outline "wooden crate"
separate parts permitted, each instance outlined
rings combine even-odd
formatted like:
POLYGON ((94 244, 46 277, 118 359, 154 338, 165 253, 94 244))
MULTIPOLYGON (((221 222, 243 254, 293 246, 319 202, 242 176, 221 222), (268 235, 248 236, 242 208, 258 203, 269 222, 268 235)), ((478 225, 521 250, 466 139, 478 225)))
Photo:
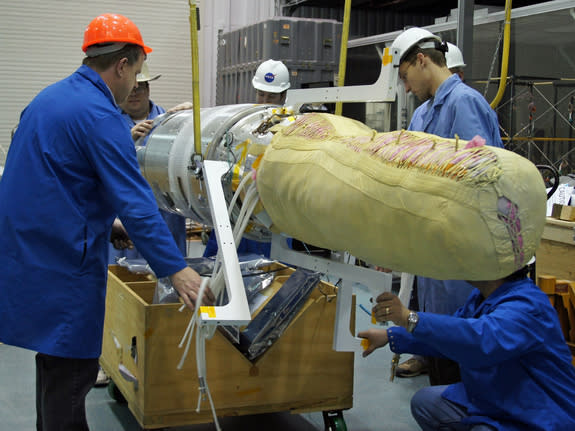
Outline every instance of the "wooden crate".
MULTIPOLYGON (((314 291, 301 311, 276 343, 253 363, 244 356, 218 331, 206 344, 207 379, 218 416, 231 416, 286 411, 294 412, 340 410, 352 408, 354 354, 349 352, 334 352, 332 348, 336 301, 336 287, 323 282, 314 291)), ((100 362, 126 399, 130 409, 141 426, 148 429, 212 422, 212 414, 207 400, 203 402, 201 412, 197 414, 198 389, 194 341, 182 371, 176 368, 182 354, 178 345, 191 316, 189 309, 179 313, 180 304, 151 304, 156 283, 145 276, 132 274, 121 266, 109 266, 109 273, 103 348, 100 362), (118 371, 121 364, 137 379, 137 384, 128 380, 118 371)), ((288 275, 294 270, 287 268, 281 272, 288 275)))
POLYGON ((563 205, 555 203, 552 208, 552 213, 551 217, 557 219, 567 221, 575 221, 575 207, 571 206, 563 205))
POLYGON ((575 280, 575 242, 573 238, 575 233, 574 229, 575 222, 569 222, 548 217, 546 223, 542 237, 541 243, 536 253, 536 270, 537 276, 546 275, 552 275, 559 279, 575 280))
POLYGON ((548 275, 540 275, 537 279, 537 285, 547 294, 552 305, 556 310, 563 334, 572 355, 572 363, 575 367, 575 282, 570 280, 557 280, 556 277, 548 275))

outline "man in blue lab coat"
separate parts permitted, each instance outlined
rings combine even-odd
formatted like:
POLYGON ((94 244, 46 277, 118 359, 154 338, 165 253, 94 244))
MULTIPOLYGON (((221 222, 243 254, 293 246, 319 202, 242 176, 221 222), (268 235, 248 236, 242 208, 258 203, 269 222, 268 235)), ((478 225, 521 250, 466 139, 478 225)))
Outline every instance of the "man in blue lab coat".
POLYGON ((137 85, 136 77, 150 48, 144 44, 138 28, 126 17, 115 14, 104 14, 94 19, 85 30, 83 49, 86 55, 82 65, 72 75, 42 90, 23 111, 9 150, 0 187, 0 264, 3 272, 0 282, 0 342, 36 351, 37 386, 36 391, 37 429, 44 431, 88 431, 85 410, 85 398, 96 378, 102 344, 107 272, 108 244, 115 215, 120 216, 129 234, 158 276, 169 276, 184 302, 192 308, 201 283, 199 275, 187 266, 158 210, 151 188, 141 175, 129 129, 121 115, 118 106, 137 85))

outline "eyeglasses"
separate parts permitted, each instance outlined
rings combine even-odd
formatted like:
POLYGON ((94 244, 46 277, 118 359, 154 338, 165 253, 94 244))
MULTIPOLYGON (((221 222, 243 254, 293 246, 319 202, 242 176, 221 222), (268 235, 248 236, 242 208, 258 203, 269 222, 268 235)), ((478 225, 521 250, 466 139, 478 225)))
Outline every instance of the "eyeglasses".
POLYGON ((142 83, 138 83, 138 87, 133 89, 133 93, 142 93, 149 90, 149 83, 147 82, 140 82, 142 83))

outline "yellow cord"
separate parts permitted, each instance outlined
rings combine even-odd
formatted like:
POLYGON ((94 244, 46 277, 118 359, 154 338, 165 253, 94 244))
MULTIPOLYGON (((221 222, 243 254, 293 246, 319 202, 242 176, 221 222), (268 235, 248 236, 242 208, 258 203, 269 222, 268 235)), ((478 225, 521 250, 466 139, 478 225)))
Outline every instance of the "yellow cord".
POLYGON ((510 42, 511 7, 512 1, 510 0, 506 0, 505 11, 505 15, 503 48, 502 59, 501 72, 501 76, 497 93, 490 105, 494 110, 497 107, 501 100, 503 96, 505 90, 507 78, 508 70, 508 66, 510 42))

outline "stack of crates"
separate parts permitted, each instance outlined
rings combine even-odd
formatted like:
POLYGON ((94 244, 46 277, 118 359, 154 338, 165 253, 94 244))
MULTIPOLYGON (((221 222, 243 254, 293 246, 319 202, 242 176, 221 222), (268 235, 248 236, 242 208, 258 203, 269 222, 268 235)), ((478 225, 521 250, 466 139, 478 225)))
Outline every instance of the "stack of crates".
POLYGON ((290 72, 291 89, 323 87, 334 85, 338 69, 342 24, 336 20, 281 17, 274 18, 227 33, 220 33, 218 37, 216 104, 221 105, 255 102, 255 92, 251 82, 257 68, 262 62, 271 59, 283 61, 290 72))

